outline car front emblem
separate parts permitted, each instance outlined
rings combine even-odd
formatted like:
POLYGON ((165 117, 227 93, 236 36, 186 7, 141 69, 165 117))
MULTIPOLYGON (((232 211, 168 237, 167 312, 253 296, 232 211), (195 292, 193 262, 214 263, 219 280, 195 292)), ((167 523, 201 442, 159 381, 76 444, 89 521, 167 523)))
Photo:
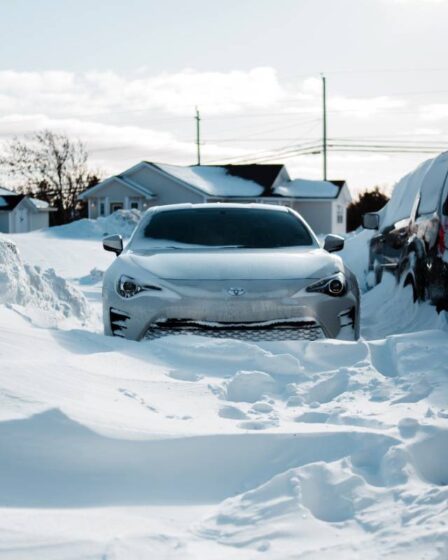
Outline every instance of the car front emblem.
POLYGON ((244 295, 246 291, 244 288, 234 288, 232 287, 227 290, 227 292, 228 294, 236 297, 244 295))

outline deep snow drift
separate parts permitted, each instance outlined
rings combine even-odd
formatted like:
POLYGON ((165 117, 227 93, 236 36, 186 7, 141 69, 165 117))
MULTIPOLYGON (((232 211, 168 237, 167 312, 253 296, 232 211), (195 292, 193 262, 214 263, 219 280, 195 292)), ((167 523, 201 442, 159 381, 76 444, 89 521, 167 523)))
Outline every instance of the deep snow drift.
MULTIPOLYGON (((74 307, 62 307, 77 323, 75 329, 39 328, 25 318, 22 307, 43 305, 59 325, 61 295, 57 284, 62 281, 71 293, 82 291, 90 315, 99 312, 101 273, 114 257, 101 250, 100 235, 87 240, 83 223, 72 225, 70 235, 55 231, 12 236, 27 264, 23 263, 12 246, 0 253, 0 271, 6 270, 8 291, 0 311, 0 558, 44 560, 213 559, 319 559, 378 558, 443 560, 448 557, 448 341, 446 318, 427 305, 413 305, 410 290, 397 291, 391 277, 363 296, 363 337, 358 343, 334 341, 253 343, 182 336, 141 343, 103 337, 98 321, 82 326, 74 307), (16 295, 14 279, 30 286, 25 300, 16 295), (57 281, 45 281, 47 267, 54 267, 57 281), (31 290, 35 273, 43 287, 31 290)), ((355 263, 365 243, 362 234, 346 246, 345 258, 355 263)))
POLYGON ((42 270, 37 266, 32 266, 24 263, 15 244, 8 239, 0 238, 0 304, 8 304, 38 324, 48 326, 56 325, 63 320, 74 319, 85 321, 89 314, 88 304, 83 294, 64 279, 57 275, 53 269, 42 270))

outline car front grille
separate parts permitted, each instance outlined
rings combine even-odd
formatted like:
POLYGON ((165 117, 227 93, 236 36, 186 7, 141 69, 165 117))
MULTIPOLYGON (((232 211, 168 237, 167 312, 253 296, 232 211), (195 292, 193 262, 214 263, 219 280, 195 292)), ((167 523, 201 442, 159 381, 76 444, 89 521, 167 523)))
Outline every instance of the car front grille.
POLYGON ((125 337, 124 332, 127 328, 127 322, 129 319, 129 315, 128 315, 122 311, 112 308, 110 310, 110 323, 113 336, 125 337))
POLYGON ((308 321, 268 324, 216 324, 198 323, 186 321, 168 321, 164 323, 158 323, 150 327, 147 331, 144 337, 147 340, 154 340, 165 336, 174 335, 192 335, 224 339, 228 338, 254 342, 261 341, 272 341, 305 340, 311 341, 326 338, 322 329, 315 321, 308 321))

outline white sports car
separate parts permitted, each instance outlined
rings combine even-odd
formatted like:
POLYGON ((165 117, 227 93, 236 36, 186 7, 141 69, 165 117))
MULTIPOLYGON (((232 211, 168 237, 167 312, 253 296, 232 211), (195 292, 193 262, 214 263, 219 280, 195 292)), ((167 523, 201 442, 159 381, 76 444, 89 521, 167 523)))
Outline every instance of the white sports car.
POLYGON ((338 338, 356 340, 359 335, 359 292, 356 278, 337 255, 330 254, 343 248, 344 240, 339 236, 327 235, 323 249, 313 232, 301 216, 289 208, 274 205, 217 203, 193 205, 189 204, 155 207, 146 211, 125 249, 120 235, 111 236, 103 240, 104 249, 117 253, 118 257, 106 272, 103 285, 104 333, 136 340, 159 337, 169 334, 194 334, 255 340, 338 338))

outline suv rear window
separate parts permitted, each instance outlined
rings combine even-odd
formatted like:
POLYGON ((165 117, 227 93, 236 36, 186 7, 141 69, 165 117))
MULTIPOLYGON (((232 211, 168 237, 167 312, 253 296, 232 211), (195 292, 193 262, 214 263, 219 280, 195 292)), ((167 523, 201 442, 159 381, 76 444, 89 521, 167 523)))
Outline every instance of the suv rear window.
POLYGON ((309 246, 314 244, 313 239, 305 225, 298 217, 291 213, 282 211, 247 208, 193 208, 156 212, 144 228, 144 238, 163 241, 160 245, 190 245, 212 247, 273 248, 299 246, 309 246))

